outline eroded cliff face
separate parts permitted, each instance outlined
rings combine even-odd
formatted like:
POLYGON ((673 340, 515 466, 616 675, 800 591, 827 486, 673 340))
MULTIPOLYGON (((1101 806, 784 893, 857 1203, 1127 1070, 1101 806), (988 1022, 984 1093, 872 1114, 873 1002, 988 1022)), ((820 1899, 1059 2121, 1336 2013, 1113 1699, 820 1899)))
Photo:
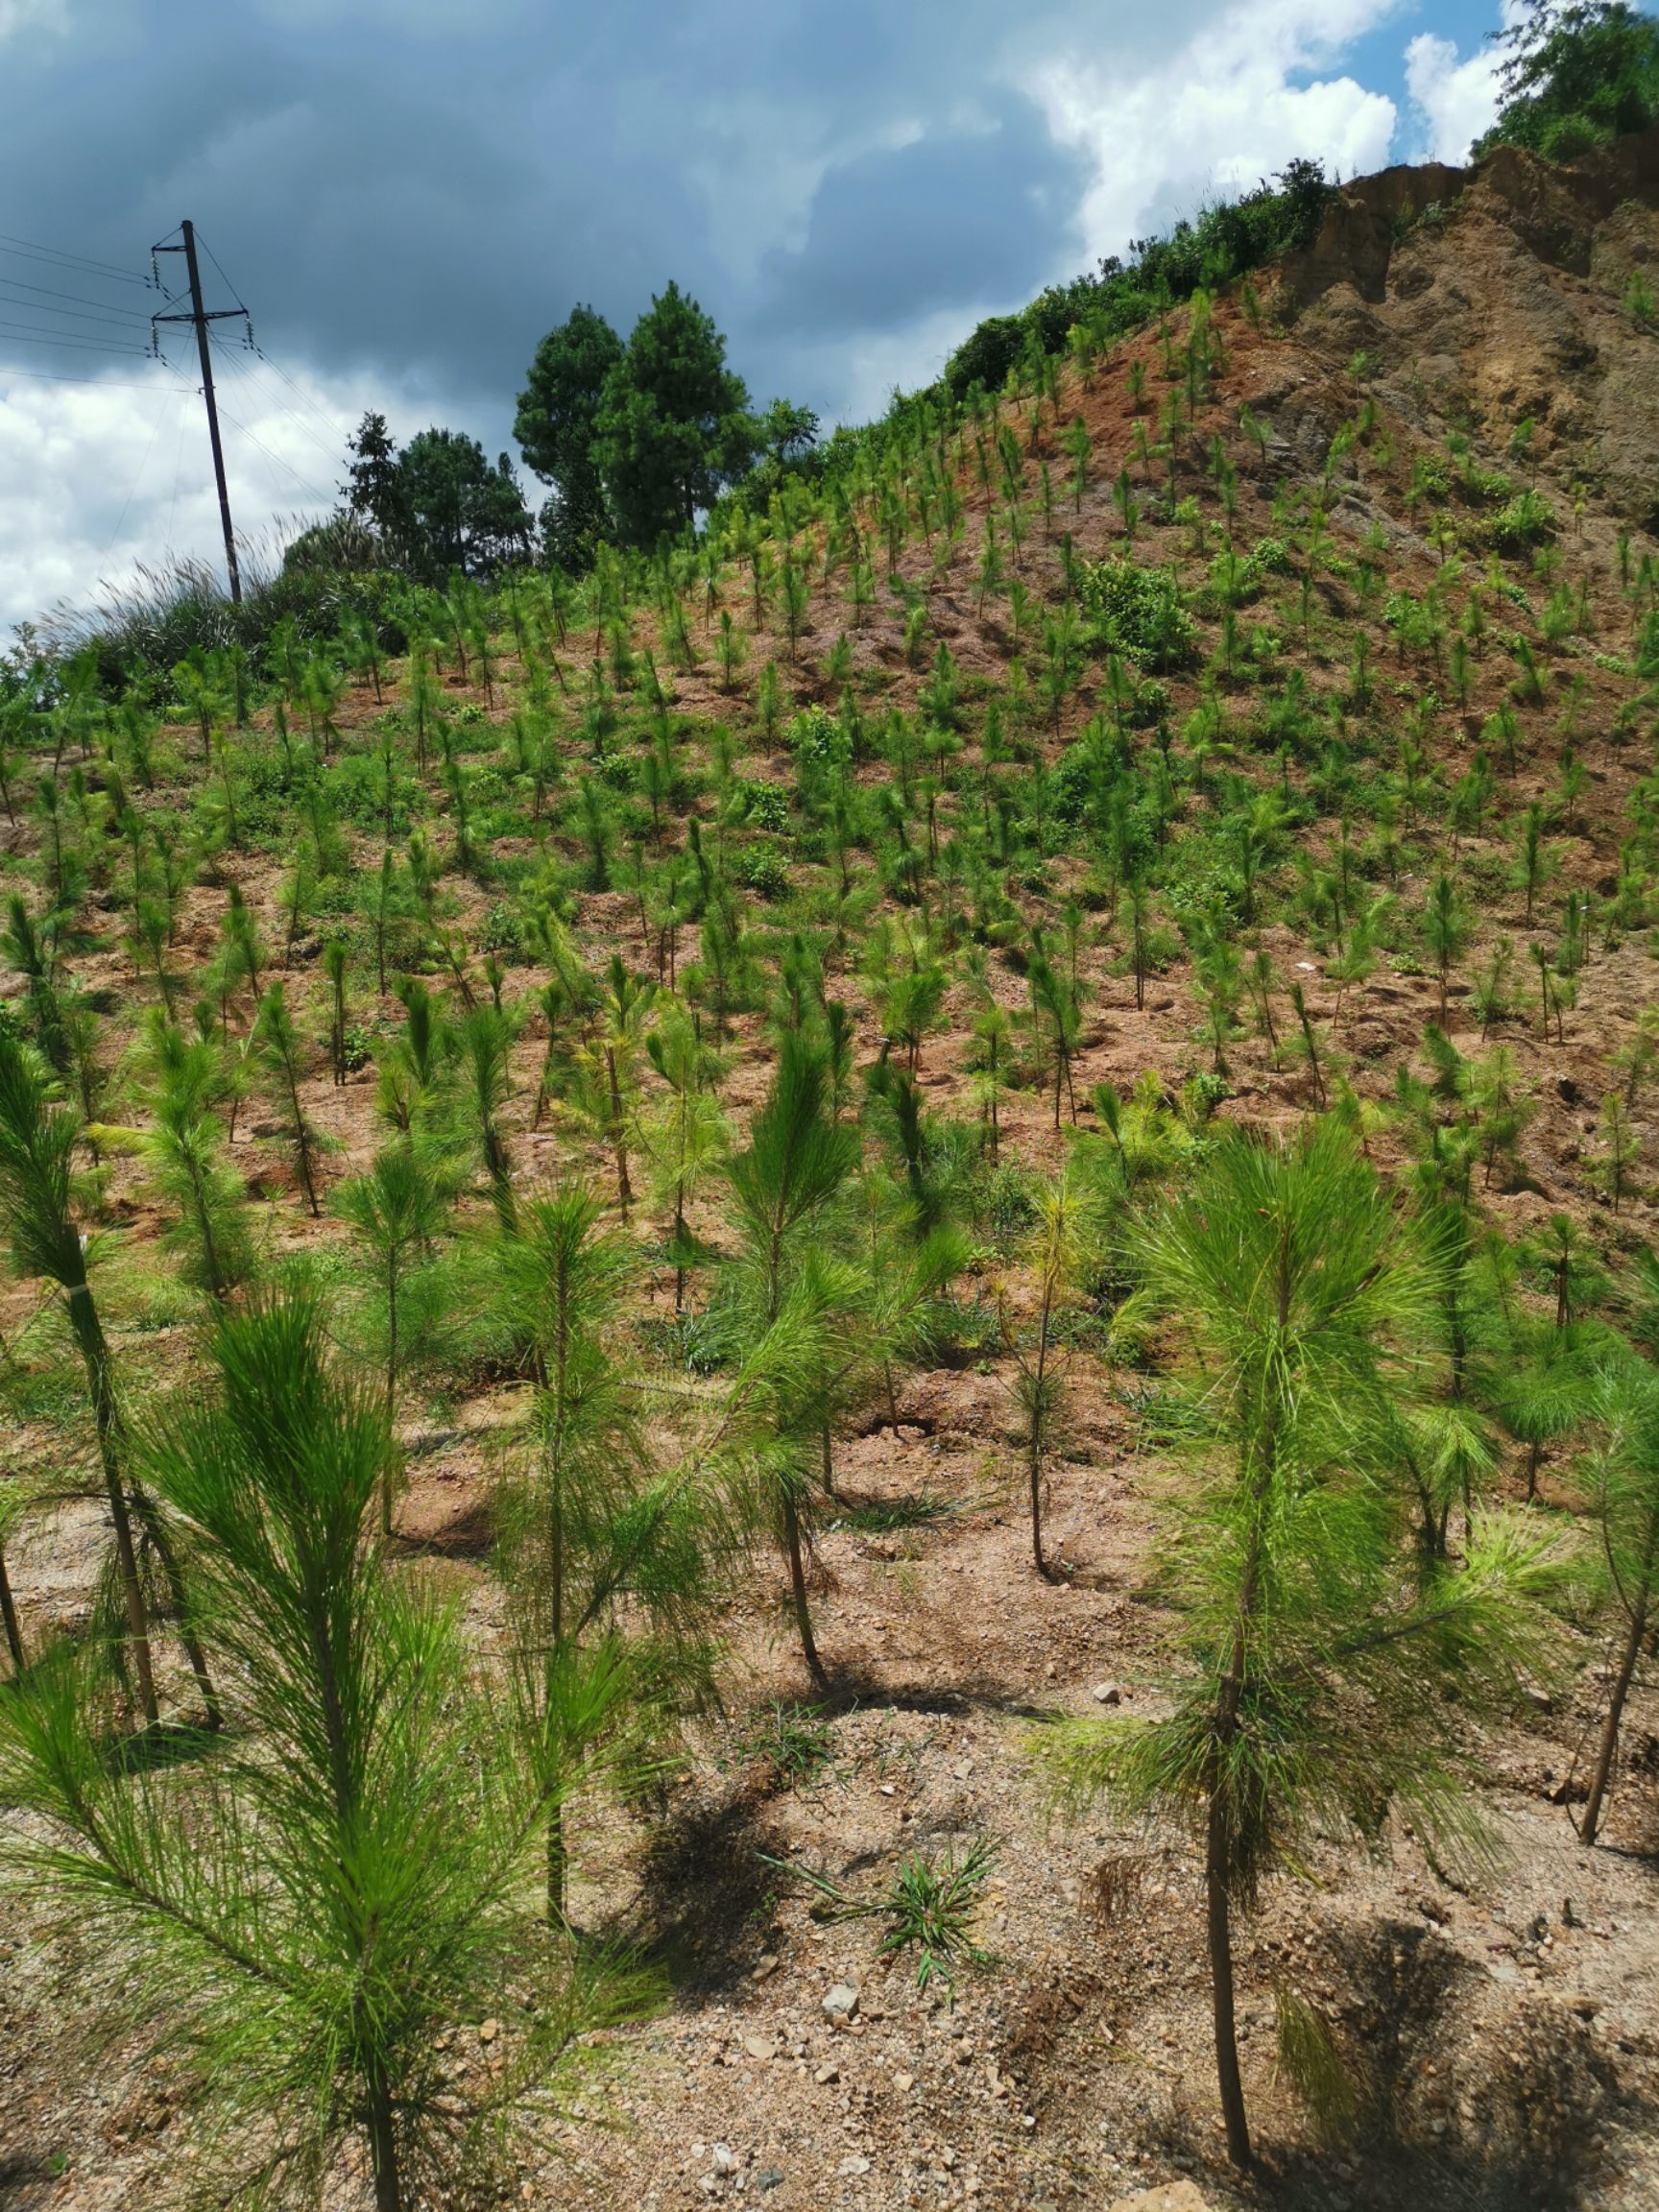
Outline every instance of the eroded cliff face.
POLYGON ((1530 462, 1558 491, 1579 494, 1641 529, 1659 528, 1659 315, 1643 313, 1644 291, 1659 301, 1659 133, 1648 133, 1562 169, 1507 147, 1468 170, 1434 164, 1389 170, 1349 185, 1332 204, 1314 246, 1286 268, 1283 295, 1302 346, 1335 360, 1365 352, 1377 397, 1429 436, 1457 430, 1505 455, 1512 429, 1527 419, 1535 424, 1530 462))

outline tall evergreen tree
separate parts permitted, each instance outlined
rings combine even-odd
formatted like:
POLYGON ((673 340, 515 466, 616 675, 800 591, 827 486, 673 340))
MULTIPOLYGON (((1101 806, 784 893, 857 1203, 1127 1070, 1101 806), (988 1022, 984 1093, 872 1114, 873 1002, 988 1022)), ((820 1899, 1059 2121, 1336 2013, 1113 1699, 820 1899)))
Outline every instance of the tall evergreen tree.
POLYGON ((478 442, 463 433, 434 427, 419 433, 404 449, 398 462, 398 480, 410 519, 413 563, 426 579, 437 583, 456 569, 466 574, 488 574, 506 561, 528 552, 532 525, 508 455, 503 454, 493 469, 478 442))
POLYGON ((397 447, 383 414, 369 410, 347 444, 352 457, 343 491, 349 512, 373 528, 395 555, 406 547, 410 519, 397 447))
POLYGON ((589 306, 577 305, 565 322, 547 333, 540 343, 518 399, 514 430, 528 467, 555 490, 541 516, 543 543, 548 559, 574 574, 589 570, 608 520, 604 486, 595 455, 596 426, 606 381, 624 357, 621 341, 607 321, 589 306))
POLYGON ((596 427, 598 460, 620 531, 632 543, 652 547, 662 533, 679 533, 753 460, 757 437, 744 382, 725 366, 725 340, 700 306, 672 282, 636 325, 624 354, 606 378, 596 427))

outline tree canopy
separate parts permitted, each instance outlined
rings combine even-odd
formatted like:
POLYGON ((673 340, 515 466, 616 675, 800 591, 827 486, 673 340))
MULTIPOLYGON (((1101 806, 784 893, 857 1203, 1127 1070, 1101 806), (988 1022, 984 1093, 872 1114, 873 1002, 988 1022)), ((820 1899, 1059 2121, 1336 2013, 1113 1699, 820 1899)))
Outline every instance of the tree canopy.
POLYGON ((503 453, 492 467, 479 442, 464 433, 435 426, 418 434, 399 453, 382 415, 367 413, 349 445, 354 457, 345 488, 349 511, 373 527, 392 558, 427 581, 440 581, 454 571, 488 576, 507 561, 529 551, 533 528, 510 457, 503 453))
POLYGON ((597 422, 596 459, 606 481, 618 532, 628 542, 650 546, 663 531, 677 533, 752 464, 759 441, 743 380, 726 367, 724 338, 699 304, 671 281, 635 326, 623 357, 608 374, 597 422))
POLYGON ((1480 155, 1501 144, 1514 144, 1560 161, 1619 136, 1646 131, 1659 121, 1659 22, 1618 0, 1582 0, 1564 7, 1556 0, 1532 0, 1526 13, 1498 37, 1508 53, 1501 76, 1503 96, 1498 121, 1475 149, 1480 155))
POLYGON ((594 547, 605 533, 607 521, 605 492, 595 455, 595 428, 608 378, 623 360, 624 349, 615 329, 593 308, 580 304, 540 342, 517 402, 514 430, 528 468, 556 489, 542 513, 541 528, 549 558, 570 571, 583 572, 592 565, 594 547))

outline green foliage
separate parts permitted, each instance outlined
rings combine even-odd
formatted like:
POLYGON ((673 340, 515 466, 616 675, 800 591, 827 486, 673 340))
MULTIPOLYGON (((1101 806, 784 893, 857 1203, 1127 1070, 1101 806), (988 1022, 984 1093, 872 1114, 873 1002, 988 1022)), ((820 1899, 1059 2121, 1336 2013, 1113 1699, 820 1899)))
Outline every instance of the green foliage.
POLYGON ((992 317, 978 326, 947 362, 942 388, 957 400, 975 387, 997 392, 1035 347, 1044 354, 1058 355, 1067 349, 1073 326, 1082 325, 1100 344, 1142 326, 1164 309, 1190 299, 1201 289, 1212 290, 1313 241, 1331 190, 1319 162, 1296 159, 1274 180, 1233 202, 1216 202, 1192 220, 1182 219, 1165 238, 1136 241, 1127 266, 1114 254, 1070 285, 1050 287, 1020 314, 992 317))
POLYGON ((1553 537, 1559 526, 1554 509, 1542 493, 1530 487, 1508 501, 1488 524, 1488 534, 1492 542, 1502 550, 1513 553, 1522 552, 1553 537))
POLYGON ((832 1727, 816 1706, 773 1699, 733 1740, 731 1757, 738 1765, 757 1765, 766 1768, 776 1785, 792 1791, 811 1786, 834 1767, 835 1746, 832 1727))
POLYGON ((918 1853, 903 1859, 888 1887, 868 1898, 857 1899, 827 1877, 775 1859, 766 1862, 806 1882, 824 1901, 820 1916, 837 1922, 883 1918, 887 1923, 880 1945, 880 1957, 894 1960, 912 1949, 916 1954, 915 1977, 918 1989, 925 1991, 936 1982, 951 1991, 959 1966, 988 1964, 991 1955, 974 1940, 984 1887, 996 1867, 996 1847, 987 1838, 978 1837, 959 1861, 951 1847, 936 1864, 918 1853))
POLYGON ((532 526, 508 456, 502 455, 493 468, 477 441, 462 433, 435 427, 418 434, 403 450, 397 465, 400 494, 409 517, 412 535, 411 559, 417 574, 435 584, 456 570, 465 575, 493 574, 505 562, 527 555, 532 526))
POLYGON ((1659 30, 1651 16, 1618 0, 1571 0, 1569 5, 1534 0, 1499 36, 1507 53, 1500 80, 1502 97, 1497 121, 1475 149, 1482 154, 1501 144, 1515 144, 1562 162, 1618 136, 1650 130, 1659 118, 1659 30))
POLYGON ((662 533, 677 535, 691 524, 698 510, 709 506, 722 486, 743 472, 753 458, 757 438, 744 383, 725 366, 725 343, 709 316, 672 281, 638 320, 622 354, 605 377, 594 425, 593 458, 604 480, 616 526, 627 543, 651 548, 662 533))
POLYGON ((101 1687, 67 1647, 7 1699, 0 1719, 5 1792, 39 1824, 8 1831, 11 1869, 80 1924, 103 1926, 131 1944, 123 1994, 192 2078, 229 2189, 255 2188, 265 2200, 314 2201, 341 2148, 354 2143, 373 2173, 379 2212, 448 2193, 497 2126, 512 2124, 583 2032, 614 2018, 627 1993, 571 1963, 522 1909, 522 1867, 548 1813, 547 1792, 518 1766, 475 1680, 454 1611, 388 1573, 369 1528, 390 1445, 382 1411, 329 1372, 315 1309, 295 1299, 223 1320, 213 1340, 214 1396, 168 1411, 147 1437, 146 1475, 192 1531, 202 1618, 236 1689, 238 1728, 182 1762, 124 1761, 108 1738, 101 1687), (470 2083, 445 2055, 451 2032, 488 2010, 508 2024, 510 2062, 499 2077, 470 2083))
POLYGON ((1144 568, 1128 560, 1107 559, 1086 571, 1085 599, 1102 645, 1126 654, 1156 670, 1175 669, 1190 661, 1195 650, 1196 631, 1175 579, 1163 569, 1144 568))
POLYGON ((597 422, 608 376, 620 365, 624 348, 610 325, 590 307, 578 304, 567 319, 541 340, 518 398, 514 429, 528 468, 556 489, 540 520, 545 557, 575 575, 589 570, 608 522, 604 490, 596 459, 597 422))
POLYGON ((1296 1863, 1314 1830, 1376 1839, 1379 1807, 1397 1800, 1442 1850, 1469 1849, 1475 1835, 1466 1805, 1451 1785, 1449 1738, 1431 1728, 1422 1685, 1435 1668, 1466 1688, 1482 1679, 1497 1695, 1529 1642, 1527 1604, 1549 1581, 1549 1540, 1502 1518, 1471 1521, 1463 1564, 1425 1579, 1402 1524, 1403 1492, 1392 1479, 1395 1413, 1428 1313, 1428 1275, 1383 1188, 1329 1121, 1304 1142, 1277 1148, 1231 1138, 1212 1151, 1191 1191, 1133 1230, 1131 1243, 1149 1294, 1180 1323, 1192 1348, 1191 1412, 1194 1474, 1168 1570, 1190 1673, 1169 1719, 1070 1724, 1046 1750, 1070 1793, 1109 1792, 1119 1805, 1185 1813, 1204 1839, 1219 2077, 1232 2156, 1247 2164, 1250 2141, 1235 2050, 1229 1911, 1250 1905, 1268 1867, 1296 1863))

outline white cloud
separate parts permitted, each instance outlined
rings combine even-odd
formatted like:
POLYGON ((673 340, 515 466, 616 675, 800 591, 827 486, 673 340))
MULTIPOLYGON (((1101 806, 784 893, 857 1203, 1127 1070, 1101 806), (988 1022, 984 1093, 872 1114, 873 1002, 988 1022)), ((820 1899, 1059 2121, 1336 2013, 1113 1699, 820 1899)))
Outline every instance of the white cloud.
POLYGON ((1344 76, 1310 76, 1394 12, 1395 0, 1237 0, 1219 18, 1157 65, 1126 83, 1115 68, 1074 54, 1037 72, 1030 82, 1057 135, 1090 150, 1097 174, 1081 220, 1091 253, 1120 252, 1126 240, 1217 193, 1246 187, 1301 155, 1322 157, 1333 172, 1351 177, 1385 162, 1397 117, 1393 102, 1344 76))
MULTIPOLYGON (((61 600, 83 601, 102 583, 130 579, 138 564, 160 565, 171 552, 199 555, 222 565, 222 545, 204 413, 195 382, 161 370, 136 379, 73 385, 22 377, 0 369, 0 481, 6 485, 4 530, 0 532, 0 639, 18 622, 36 619, 61 600)), ((280 383, 268 364, 229 358, 219 377, 228 492, 239 534, 255 540, 269 533, 273 517, 314 516, 327 509, 344 469, 344 437, 369 404, 385 404, 367 385, 295 375, 296 390, 280 383)), ((424 420, 413 413, 394 428, 406 437, 424 420)))
POLYGON ((43 28, 57 33, 67 29, 67 0, 0 0, 0 42, 32 28, 43 28))
POLYGON ((1459 165, 1467 160, 1472 143, 1490 127, 1497 111, 1499 58, 1489 49, 1479 49, 1466 60, 1459 61, 1455 41, 1427 32, 1412 38, 1405 50, 1407 85, 1419 130, 1410 153, 1413 159, 1435 159, 1459 165))

